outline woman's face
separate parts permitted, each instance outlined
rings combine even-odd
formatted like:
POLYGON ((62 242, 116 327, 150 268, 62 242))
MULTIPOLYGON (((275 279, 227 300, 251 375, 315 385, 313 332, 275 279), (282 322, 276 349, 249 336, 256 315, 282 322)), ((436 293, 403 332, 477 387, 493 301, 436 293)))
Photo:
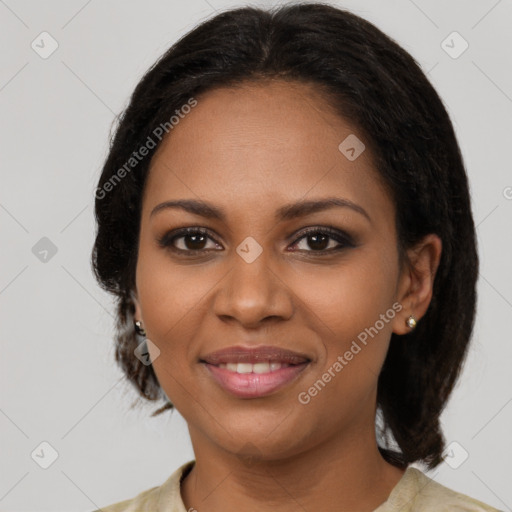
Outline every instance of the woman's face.
POLYGON ((405 294, 409 275, 399 267, 395 213, 391 198, 377 178, 368 149, 363 150, 364 137, 335 114, 330 106, 309 86, 278 81, 215 90, 197 98, 198 104, 176 124, 153 158, 143 200, 136 283, 137 303, 136 317, 144 322, 154 369, 165 393, 188 422, 193 443, 205 442, 232 453, 253 452, 268 460, 293 455, 341 434, 345 438, 373 433, 377 382, 392 332, 406 333, 405 318, 413 312, 405 294), (195 212, 163 204, 174 200, 208 204, 195 212), (310 206, 329 198, 339 200, 339 206, 310 206), (201 228, 207 233, 177 234, 180 228, 201 228), (210 211, 223 212, 217 218, 210 211))

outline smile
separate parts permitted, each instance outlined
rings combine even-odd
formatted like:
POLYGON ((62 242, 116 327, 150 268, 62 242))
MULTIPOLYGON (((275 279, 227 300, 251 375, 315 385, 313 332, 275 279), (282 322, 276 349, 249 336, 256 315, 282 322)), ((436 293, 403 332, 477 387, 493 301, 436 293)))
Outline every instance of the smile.
POLYGON ((276 362, 267 362, 259 362, 254 364, 248 363, 220 363, 217 367, 241 374, 250 374, 248 373, 263 374, 273 372, 282 368, 290 366, 290 365, 286 363, 276 362))
POLYGON ((233 347, 212 353, 204 357, 200 361, 206 368, 208 373, 219 386, 226 392, 239 398, 260 398, 276 392, 297 378, 305 369, 311 361, 307 356, 287 350, 268 346, 261 346, 252 348, 238 347, 233 347))

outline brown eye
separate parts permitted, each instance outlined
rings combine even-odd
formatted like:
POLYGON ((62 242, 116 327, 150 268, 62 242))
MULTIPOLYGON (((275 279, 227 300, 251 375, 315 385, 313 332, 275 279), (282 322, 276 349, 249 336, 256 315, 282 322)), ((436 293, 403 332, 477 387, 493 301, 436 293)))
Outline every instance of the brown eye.
POLYGON ((321 233, 315 234, 310 234, 303 238, 307 241, 307 245, 311 248, 317 250, 324 250, 328 248, 330 238, 329 236, 321 233))
POLYGON ((355 245, 350 236, 340 231, 330 228, 313 228, 304 232, 300 238, 295 241, 293 245, 295 246, 304 239, 305 243, 303 245, 307 247, 300 248, 297 250, 304 250, 307 252, 311 252, 328 253, 349 247, 354 247, 355 245))
MULTIPOLYGON (((203 250, 208 236, 201 234, 188 234, 181 237, 174 238, 175 241, 183 238, 185 249, 192 250, 203 250)), ((181 250, 184 248, 178 248, 181 250)))
POLYGON ((160 247, 167 248, 179 252, 188 252, 193 253, 213 249, 214 249, 220 245, 208 234, 208 231, 200 228, 187 228, 165 234, 162 238, 158 240, 160 247), (213 246, 207 247, 208 240, 213 241, 213 246))

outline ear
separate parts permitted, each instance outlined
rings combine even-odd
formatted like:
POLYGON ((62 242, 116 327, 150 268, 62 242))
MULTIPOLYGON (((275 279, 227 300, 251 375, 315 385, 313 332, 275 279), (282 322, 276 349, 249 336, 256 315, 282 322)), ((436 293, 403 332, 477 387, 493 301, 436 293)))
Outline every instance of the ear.
POLYGON ((133 303, 135 308, 134 317, 134 321, 139 321, 143 322, 140 305, 138 299, 137 291, 136 290, 132 290, 131 295, 133 303))
POLYGON ((433 293, 433 284, 440 260, 442 251, 442 241, 436 234, 427 234, 418 244, 406 251, 406 257, 401 271, 397 288, 397 301, 402 305, 402 309, 396 316, 393 323, 393 333, 401 335, 409 333, 411 329, 406 325, 406 319, 412 314, 418 322, 424 316, 430 304, 433 293))

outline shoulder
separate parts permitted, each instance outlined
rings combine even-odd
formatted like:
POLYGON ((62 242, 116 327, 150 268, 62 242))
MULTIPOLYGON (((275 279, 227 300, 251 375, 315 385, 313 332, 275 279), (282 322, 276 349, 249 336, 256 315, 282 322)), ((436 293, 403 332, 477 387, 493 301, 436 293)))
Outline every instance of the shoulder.
POLYGON ((392 512, 400 510, 403 512, 425 512, 429 511, 444 512, 500 512, 499 510, 468 496, 446 487, 428 477, 418 469, 409 467, 399 483, 392 492, 388 500, 384 505, 382 512, 392 512))
POLYGON ((103 507, 92 512, 139 512, 155 510, 158 502, 159 487, 155 487, 145 491, 130 499, 103 507))
POLYGON ((140 493, 134 497, 117 503, 102 507, 92 512, 185 512, 180 492, 180 482, 184 475, 192 468, 194 461, 190 461, 177 469, 172 474, 162 485, 151 488, 140 493))

